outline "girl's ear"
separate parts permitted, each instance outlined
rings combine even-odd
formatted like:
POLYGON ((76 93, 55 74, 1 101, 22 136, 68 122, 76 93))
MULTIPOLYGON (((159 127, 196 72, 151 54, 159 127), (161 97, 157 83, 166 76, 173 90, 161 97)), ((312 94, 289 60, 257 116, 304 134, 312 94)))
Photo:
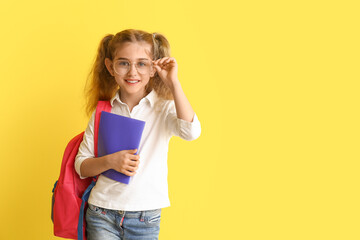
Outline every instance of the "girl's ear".
POLYGON ((109 73, 113 76, 114 76, 113 65, 112 67, 112 62, 109 58, 105 58, 105 65, 109 73))
POLYGON ((156 73, 156 70, 154 66, 153 65, 150 73, 150 77, 154 77, 156 73))

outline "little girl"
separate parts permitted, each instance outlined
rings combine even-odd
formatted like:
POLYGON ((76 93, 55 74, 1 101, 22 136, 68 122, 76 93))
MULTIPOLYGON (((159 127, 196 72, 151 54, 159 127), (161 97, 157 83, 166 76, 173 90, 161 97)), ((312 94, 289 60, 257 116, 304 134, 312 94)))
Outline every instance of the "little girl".
POLYGON ((88 201, 89 205, 86 215, 88 240, 119 239, 158 239, 160 224, 161 209, 170 206, 168 194, 167 173, 167 157, 169 140, 174 135, 189 141, 196 139, 200 136, 201 129, 199 121, 181 87, 177 74, 178 68, 176 60, 170 56, 170 47, 166 38, 158 33, 149 33, 139 30, 130 29, 119 32, 115 35, 108 35, 103 38, 98 49, 98 53, 89 80, 87 110, 91 116, 75 161, 75 169, 81 178, 96 176, 109 169, 113 169, 131 177, 129 184, 124 184, 100 175, 96 184, 92 190, 88 201), (145 126, 139 148, 121 151, 101 157, 94 158, 94 143, 93 141, 95 110, 98 100, 109 100, 112 106, 111 113, 145 121, 145 126))

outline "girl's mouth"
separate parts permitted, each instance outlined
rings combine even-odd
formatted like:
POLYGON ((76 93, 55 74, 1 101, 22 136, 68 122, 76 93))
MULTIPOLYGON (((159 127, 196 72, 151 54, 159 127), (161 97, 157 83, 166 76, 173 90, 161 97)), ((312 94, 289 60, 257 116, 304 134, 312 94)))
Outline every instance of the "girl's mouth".
POLYGON ((132 85, 137 83, 141 81, 140 80, 128 79, 124 80, 129 84, 132 85))

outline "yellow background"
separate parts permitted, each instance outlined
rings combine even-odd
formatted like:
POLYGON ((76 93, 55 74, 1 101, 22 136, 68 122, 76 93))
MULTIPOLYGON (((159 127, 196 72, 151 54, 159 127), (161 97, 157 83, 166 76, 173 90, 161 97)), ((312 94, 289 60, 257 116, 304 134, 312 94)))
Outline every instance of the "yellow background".
POLYGON ((1 107, 0 130, 0 195, 0 239, 60 239, 52 236, 52 224, 50 220, 51 189, 59 174, 62 155, 67 142, 74 136, 85 129, 88 119, 84 112, 83 87, 99 42, 104 35, 130 28, 163 33, 170 41, 172 53, 179 63, 179 79, 202 124, 202 136, 191 143, 177 138, 171 140, 169 158, 169 187, 172 206, 163 210, 160 235, 161 240, 236 239, 253 240, 360 239, 359 178, 359 79, 360 50, 359 45, 359 6, 356 1, 235 1, 196 1, 192 0, 172 1, 125 1, 121 0, 85 1, 1 1, 0 6, 1 38, 0 43, 0 97, 1 107))

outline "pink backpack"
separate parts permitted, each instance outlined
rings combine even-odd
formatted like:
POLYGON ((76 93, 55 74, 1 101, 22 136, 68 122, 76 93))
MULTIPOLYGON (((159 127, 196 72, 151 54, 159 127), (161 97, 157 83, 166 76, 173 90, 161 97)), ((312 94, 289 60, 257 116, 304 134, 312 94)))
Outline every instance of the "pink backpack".
MULTIPOLYGON (((87 203, 91 190, 96 184, 97 177, 81 179, 75 170, 74 164, 78 149, 83 139, 84 131, 71 140, 66 147, 63 157, 61 168, 60 175, 54 186, 52 201, 52 212, 51 216, 54 224, 54 235, 62 238, 86 240, 86 227, 85 214, 87 207, 87 203)), ((100 115, 102 111, 111 112, 111 106, 109 101, 99 101, 96 110, 94 126, 94 143, 95 157, 97 157, 97 149, 98 131, 100 119, 100 115)))

